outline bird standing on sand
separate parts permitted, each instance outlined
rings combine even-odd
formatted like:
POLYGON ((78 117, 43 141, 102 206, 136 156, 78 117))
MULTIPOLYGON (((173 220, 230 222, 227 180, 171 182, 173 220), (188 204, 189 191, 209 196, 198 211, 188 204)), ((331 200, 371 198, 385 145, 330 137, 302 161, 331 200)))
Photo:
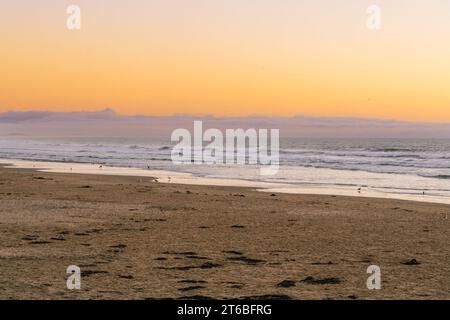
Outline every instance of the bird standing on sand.
POLYGON ((360 192, 361 194, 361 190, 363 189, 359 188, 357 189, 359 194, 360 192))

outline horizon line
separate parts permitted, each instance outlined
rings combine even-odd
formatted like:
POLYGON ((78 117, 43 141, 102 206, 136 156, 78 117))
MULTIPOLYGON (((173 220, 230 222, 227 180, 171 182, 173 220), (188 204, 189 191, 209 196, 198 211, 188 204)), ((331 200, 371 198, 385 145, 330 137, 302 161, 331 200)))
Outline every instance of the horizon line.
POLYGON ((231 119, 235 118, 239 119, 252 118, 267 118, 290 119, 299 118, 332 119, 355 119, 376 121, 389 122, 397 122, 413 124, 419 124, 450 125, 450 122, 426 121, 421 121, 402 119, 363 116, 341 115, 317 115, 305 114, 283 115, 258 114, 238 115, 225 115, 203 114, 188 113, 160 114, 144 114, 140 113, 132 114, 125 114, 117 112, 114 108, 109 107, 92 111, 86 110, 62 111, 54 111, 42 109, 34 110, 18 110, 10 109, 6 111, 0 111, 0 116, 9 113, 33 113, 64 114, 79 113, 96 114, 109 112, 119 117, 157 117, 161 118, 180 117, 205 117, 217 119, 231 119))

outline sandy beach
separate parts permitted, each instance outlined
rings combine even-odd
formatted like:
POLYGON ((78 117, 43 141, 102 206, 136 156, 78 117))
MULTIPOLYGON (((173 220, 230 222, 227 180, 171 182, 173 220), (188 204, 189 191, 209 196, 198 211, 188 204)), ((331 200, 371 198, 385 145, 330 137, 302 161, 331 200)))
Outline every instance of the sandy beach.
POLYGON ((96 299, 231 298, 336 299, 450 299, 450 205, 384 199, 319 195, 295 195, 257 192, 247 188, 197 186, 157 183, 150 177, 107 176, 37 172, 30 169, 7 169, 0 166, 0 299, 96 299), (368 275, 366 271, 369 265, 380 265, 382 276, 382 290, 368 290, 366 286, 368 275), (68 290, 66 286, 68 265, 78 265, 82 270, 81 290, 68 290))

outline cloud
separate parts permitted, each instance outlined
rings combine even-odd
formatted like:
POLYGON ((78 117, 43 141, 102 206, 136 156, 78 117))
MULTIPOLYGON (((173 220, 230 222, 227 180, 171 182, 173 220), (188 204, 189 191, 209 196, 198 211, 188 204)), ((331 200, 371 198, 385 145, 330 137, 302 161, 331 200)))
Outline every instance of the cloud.
POLYGON ((363 118, 341 117, 317 117, 305 116, 283 117, 252 116, 246 117, 224 117, 185 115, 163 116, 125 116, 116 114, 111 108, 96 112, 49 112, 45 111, 13 112, 0 113, 0 135, 50 136, 97 137, 157 137, 168 138, 173 130, 177 128, 183 128, 192 129, 194 120, 202 120, 205 128, 217 128, 222 130, 237 128, 255 128, 280 129, 281 137, 322 137, 385 138, 450 138, 450 123, 425 123, 363 118))

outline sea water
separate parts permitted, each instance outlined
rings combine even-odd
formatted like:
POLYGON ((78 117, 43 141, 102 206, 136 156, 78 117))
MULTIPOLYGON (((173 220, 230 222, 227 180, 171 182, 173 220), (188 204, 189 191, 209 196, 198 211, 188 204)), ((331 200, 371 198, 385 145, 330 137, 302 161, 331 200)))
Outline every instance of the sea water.
MULTIPOLYGON (((176 165, 171 162, 171 152, 173 145, 169 140, 157 139, 115 138, 43 138, 9 137, 0 139, 0 158, 32 161, 37 162, 47 162, 44 168, 58 167, 57 171, 67 171, 69 166, 58 166, 54 163, 85 164, 89 167, 76 167, 91 173, 141 175, 158 175, 165 182, 174 182, 196 184, 229 185, 246 186, 265 189, 270 192, 329 194, 382 197, 446 203, 450 203, 450 140, 440 139, 427 140, 391 139, 296 139, 282 138, 280 142, 280 169, 275 176, 260 176, 259 166, 249 165, 208 165, 204 164, 176 165), (112 167, 117 169, 106 169, 112 167)), ((70 165, 72 173, 75 165, 70 165)))

